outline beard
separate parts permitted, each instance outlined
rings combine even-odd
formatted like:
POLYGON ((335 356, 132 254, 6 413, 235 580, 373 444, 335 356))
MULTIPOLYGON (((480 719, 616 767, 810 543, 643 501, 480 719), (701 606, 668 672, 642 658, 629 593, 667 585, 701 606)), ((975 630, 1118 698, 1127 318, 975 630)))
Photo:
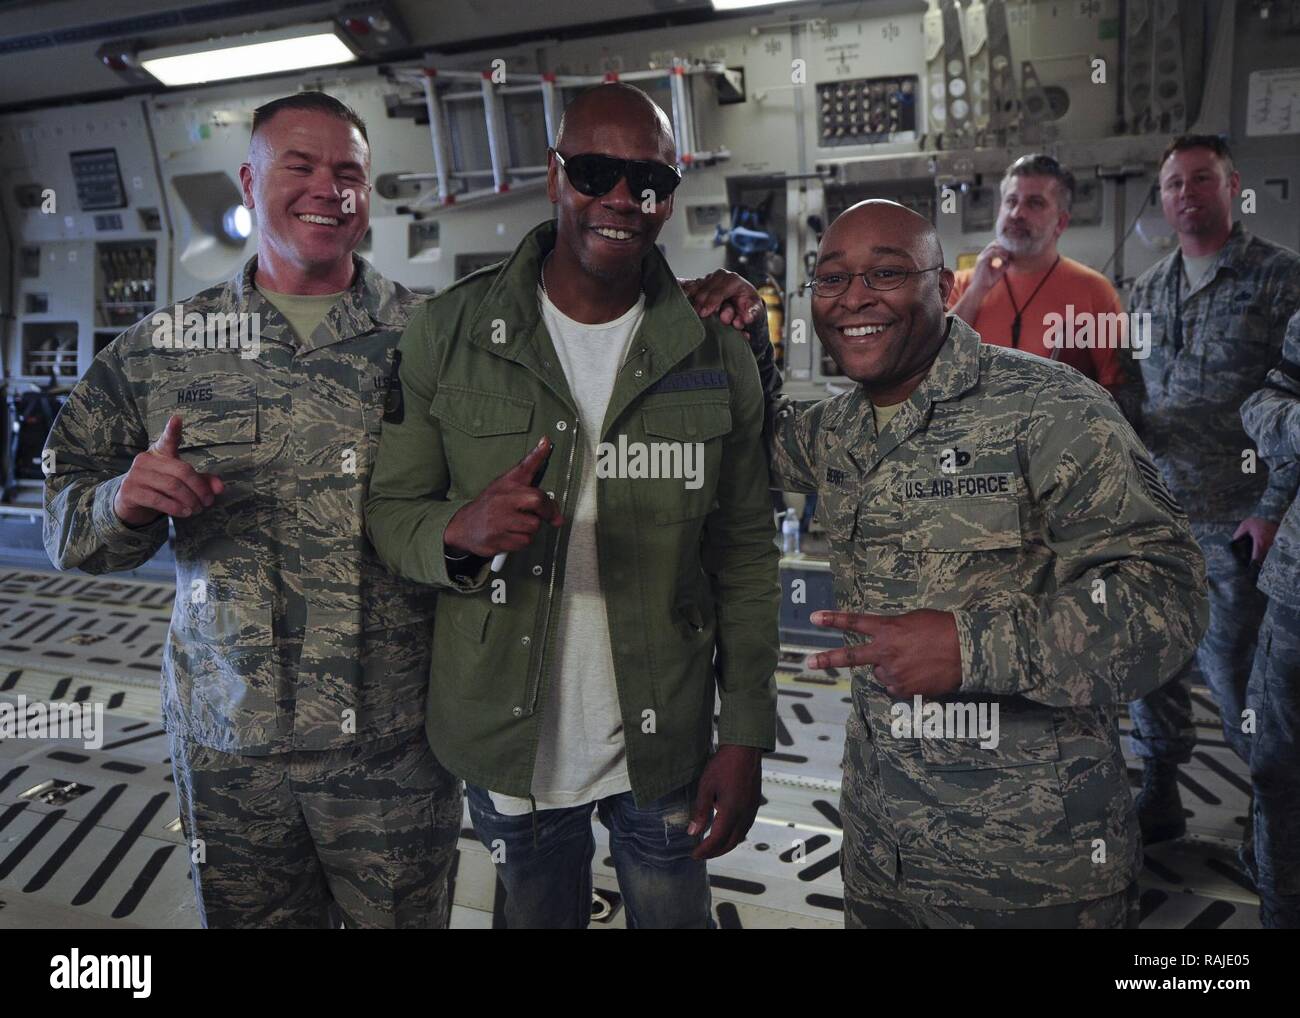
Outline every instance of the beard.
POLYGON ((640 279, 643 269, 644 259, 618 264, 608 265, 580 254, 579 262, 587 275, 604 283, 611 284, 621 283, 634 276, 640 279))
POLYGON ((1022 233, 1008 234, 1004 228, 999 230, 997 237, 998 242, 1015 256, 1026 257, 1033 257, 1040 253, 1046 248, 1049 238, 1045 236, 1037 236, 1031 231, 1027 229, 1022 233))

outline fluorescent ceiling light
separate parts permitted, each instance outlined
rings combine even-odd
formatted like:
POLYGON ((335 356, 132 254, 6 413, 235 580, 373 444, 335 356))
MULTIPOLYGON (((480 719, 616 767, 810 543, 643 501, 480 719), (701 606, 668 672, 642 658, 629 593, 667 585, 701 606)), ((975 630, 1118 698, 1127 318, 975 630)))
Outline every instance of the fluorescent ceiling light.
POLYGON ((711 0, 714 10, 734 10, 754 7, 767 6, 790 2, 792 0, 711 0))
POLYGON ((142 51, 136 56, 140 65, 163 84, 170 87, 288 72, 295 70, 354 62, 357 55, 341 40, 332 21, 240 36, 142 51))

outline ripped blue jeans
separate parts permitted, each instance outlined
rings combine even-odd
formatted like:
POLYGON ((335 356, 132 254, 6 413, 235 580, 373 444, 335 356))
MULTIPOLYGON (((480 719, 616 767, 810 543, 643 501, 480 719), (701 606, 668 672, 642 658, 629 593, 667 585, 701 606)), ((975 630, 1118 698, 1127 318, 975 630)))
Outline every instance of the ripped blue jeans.
POLYGON ((533 815, 507 816, 496 812, 485 789, 467 784, 467 800, 475 833, 490 852, 506 892, 505 915, 508 928, 581 929, 589 924, 592 902, 592 862, 595 846, 590 817, 594 805, 609 834, 611 856, 626 909, 628 928, 711 928, 713 924, 706 863, 689 857, 701 838, 686 834, 696 790, 694 783, 638 808, 630 791, 578 807, 543 810, 533 815))

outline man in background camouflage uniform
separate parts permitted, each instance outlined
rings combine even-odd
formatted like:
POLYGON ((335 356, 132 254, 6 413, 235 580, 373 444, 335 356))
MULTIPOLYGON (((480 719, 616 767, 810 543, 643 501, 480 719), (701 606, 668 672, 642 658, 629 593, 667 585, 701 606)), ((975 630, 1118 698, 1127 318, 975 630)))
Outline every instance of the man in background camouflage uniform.
MULTIPOLYGON (((1253 858, 1256 885, 1261 899, 1261 923, 1267 928, 1300 928, 1300 499, 1288 508, 1260 574, 1259 587, 1269 598, 1246 696, 1247 707, 1255 715, 1250 760, 1254 799, 1254 835, 1253 858)), ((1300 315, 1298 311, 1287 325, 1282 362, 1268 374, 1264 389, 1251 396, 1242 407, 1242 420, 1262 455, 1293 460, 1300 458, 1300 315)))
MULTIPOLYGON (((1241 187, 1227 147, 1214 135, 1176 138, 1161 160, 1160 183, 1164 215, 1178 235, 1180 246, 1137 279, 1130 300, 1130 312, 1151 314, 1150 356, 1135 362, 1141 409, 1134 425, 1190 519, 1192 530, 1206 558, 1211 607, 1210 624, 1196 659, 1219 707, 1226 741, 1246 763, 1251 753, 1241 727, 1245 692, 1266 601, 1254 582, 1283 514, 1295 498, 1300 469, 1294 461, 1270 469, 1256 460, 1238 414, 1244 399, 1262 386, 1266 373, 1279 359, 1286 320, 1300 305, 1300 255, 1247 233, 1233 218, 1233 203, 1241 187)), ((1190 667, 1172 681, 1131 705, 1134 751, 1146 761, 1143 789, 1138 798, 1139 819, 1146 843, 1179 837, 1187 829, 1177 786, 1177 766, 1188 761, 1195 743, 1188 683, 1190 667)))
POLYGON ((56 566, 100 573, 142 566, 167 541, 169 515, 176 524, 177 595, 163 662, 162 699, 185 835, 194 848, 192 872, 204 926, 318 927, 344 921, 355 927, 441 927, 447 924, 449 874, 462 814, 460 786, 433 757, 423 733, 433 595, 386 572, 363 535, 362 512, 400 332, 421 298, 381 276, 352 252, 368 228, 369 150, 363 123, 342 102, 305 92, 256 111, 249 160, 241 170, 245 203, 259 214, 259 252, 234 279, 164 311, 136 324, 99 355, 62 410, 46 444, 55 459, 46 486, 45 548, 56 566), (216 330, 254 324, 233 345, 216 330))
POLYGON ((775 485, 817 494, 828 537, 838 612, 815 612, 812 621, 848 632, 848 646, 813 656, 810 666, 853 668, 841 803, 846 924, 851 927, 1119 927, 1134 923, 1140 844, 1115 722, 1119 705, 1169 679, 1190 657, 1206 621, 1203 562, 1177 505, 1114 403, 1101 388, 1062 364, 981 343, 977 333, 943 309, 953 283, 932 224, 898 204, 869 200, 845 212, 824 234, 811 301, 817 334, 855 385, 850 392, 777 415, 772 464, 775 485), (982 713, 993 721, 982 740, 951 722, 935 731, 925 722, 938 710, 968 720, 982 713))

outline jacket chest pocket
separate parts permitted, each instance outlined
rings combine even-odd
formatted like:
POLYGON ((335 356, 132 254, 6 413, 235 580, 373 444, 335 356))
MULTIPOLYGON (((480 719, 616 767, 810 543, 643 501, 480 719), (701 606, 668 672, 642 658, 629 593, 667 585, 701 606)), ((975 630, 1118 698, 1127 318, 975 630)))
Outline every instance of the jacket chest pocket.
POLYGON ((936 500, 934 505, 910 506, 905 510, 899 548, 915 556, 917 595, 928 607, 951 611, 989 589, 1020 589, 1019 571, 1024 548, 1019 503, 1014 497, 994 498, 956 497, 936 500))
POLYGON ((1221 314, 1218 309, 1200 344, 1200 371, 1207 393, 1212 393, 1212 402, 1231 407, 1235 415, 1240 404, 1254 392, 1263 386, 1266 375, 1281 357, 1280 334, 1272 332, 1270 317, 1266 309, 1254 303, 1244 305, 1225 301, 1221 314))
POLYGON ((646 436, 646 442, 608 442, 598 451, 597 476, 608 473, 600 469, 600 458, 616 460, 617 476, 637 481, 638 502, 647 517, 659 524, 681 523, 705 516, 717 504, 716 491, 722 459, 723 439, 733 430, 729 404, 709 403, 646 408, 641 411, 642 430, 646 436))
POLYGON ((1017 549, 1022 546, 1019 503, 1015 498, 955 498, 936 500, 937 506, 910 506, 904 512, 904 527, 900 539, 900 546, 905 549, 942 555, 953 555, 1017 549))
POLYGON ((256 468, 259 431, 258 400, 254 380, 239 377, 236 381, 213 379, 198 381, 164 392, 157 405, 149 407, 148 420, 151 440, 157 439, 174 413, 182 418, 181 436, 178 451, 183 459, 199 473, 218 473, 225 479, 256 468))
POLYGON ((518 463, 530 449, 529 433, 535 408, 534 402, 509 395, 444 384, 440 386, 431 403, 429 413, 442 426, 444 450, 449 468, 454 495, 476 495, 507 470, 518 463))

